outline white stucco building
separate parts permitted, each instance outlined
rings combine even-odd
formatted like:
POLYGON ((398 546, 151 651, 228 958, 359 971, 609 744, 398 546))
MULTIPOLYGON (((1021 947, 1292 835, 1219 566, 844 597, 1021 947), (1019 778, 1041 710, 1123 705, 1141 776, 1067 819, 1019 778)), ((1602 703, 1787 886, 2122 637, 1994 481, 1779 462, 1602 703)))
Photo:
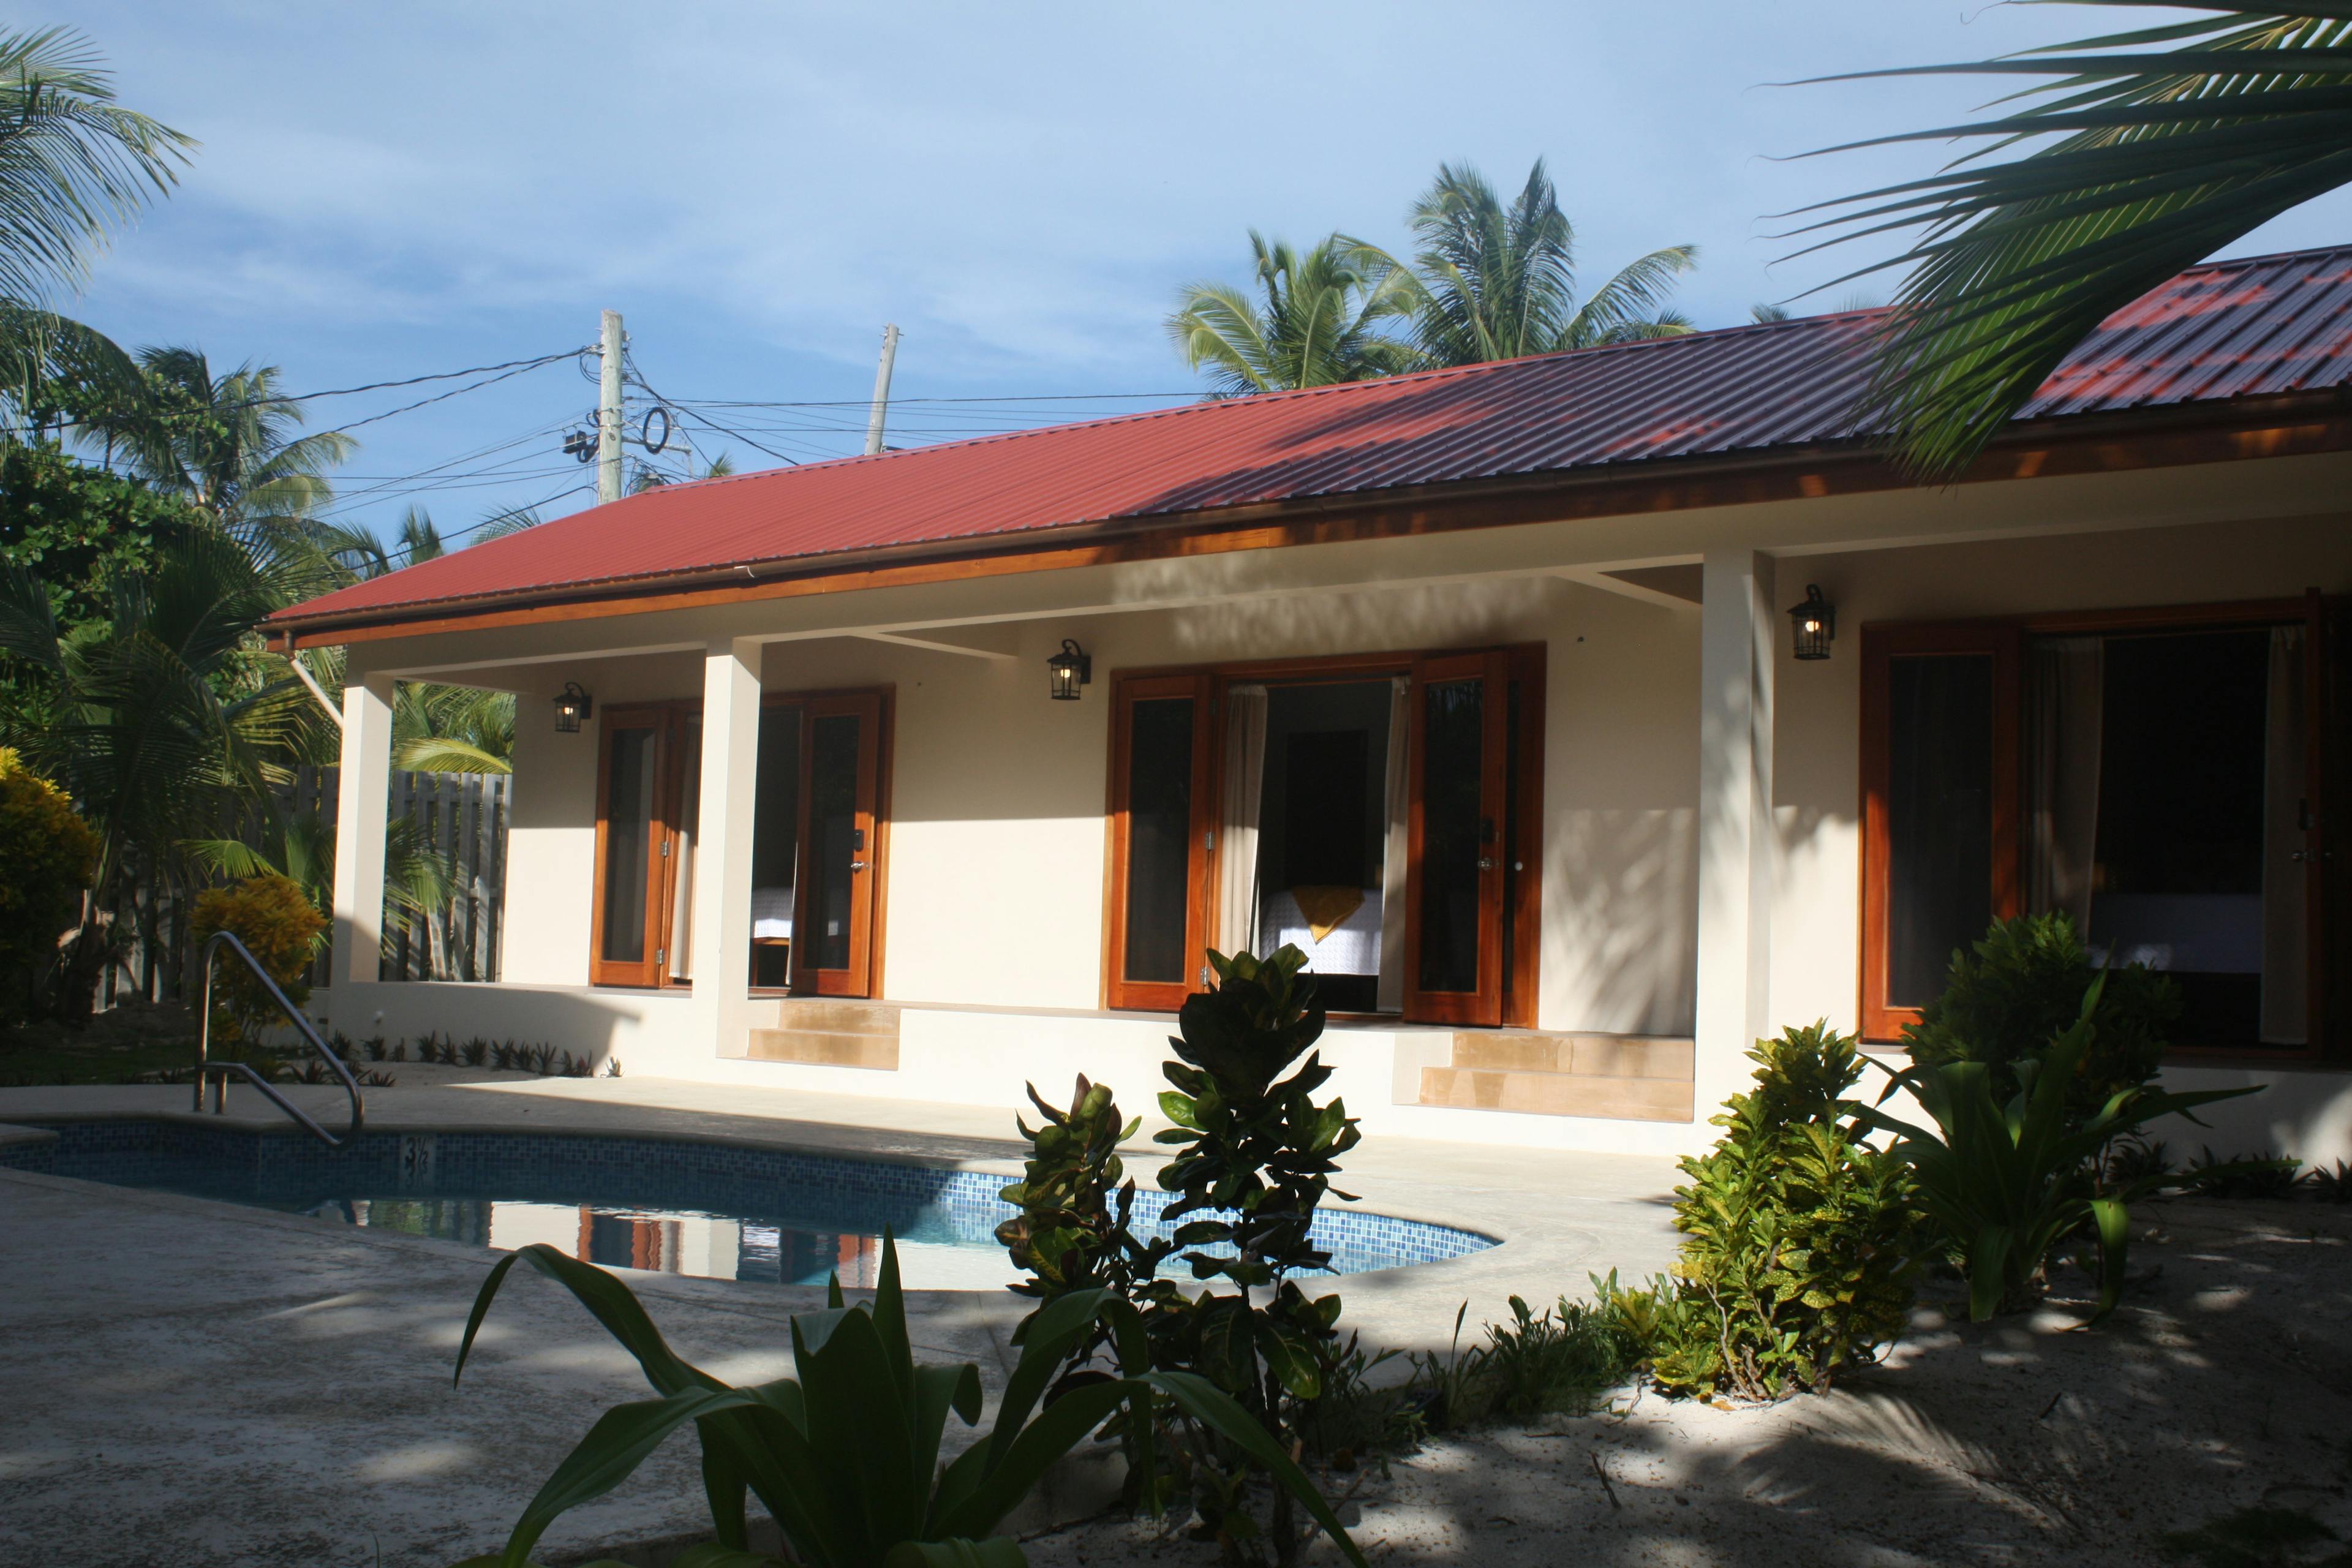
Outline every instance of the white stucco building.
POLYGON ((2352 1158, 2352 660, 2351 250, 2200 268, 2106 323, 1960 484, 1907 485, 1852 429, 1874 313, 1825 317, 1152 414, 660 489, 394 574, 281 614, 270 629, 288 647, 347 647, 333 982, 312 1004, 344 1029, 541 1039, 656 1075, 1005 1105, 1083 1071, 1143 1100, 1204 948, 1303 940, 1337 1016, 1322 1048, 1369 1131, 1636 1152, 1699 1148, 1754 1037, 1820 1017, 1886 1044, 1993 912, 2069 908, 2102 950, 2173 970, 2189 1004, 2168 1080, 2273 1086, 2225 1108, 2215 1145, 2352 1158), (391 692, 401 679, 471 684, 520 694, 499 982, 389 984, 377 978, 391 692), (1801 659, 1792 609, 1817 586, 1835 633, 1801 659), (1048 696, 1061 654, 1087 662, 1073 701, 1048 696), (567 689, 589 700, 577 730, 557 728, 567 689))

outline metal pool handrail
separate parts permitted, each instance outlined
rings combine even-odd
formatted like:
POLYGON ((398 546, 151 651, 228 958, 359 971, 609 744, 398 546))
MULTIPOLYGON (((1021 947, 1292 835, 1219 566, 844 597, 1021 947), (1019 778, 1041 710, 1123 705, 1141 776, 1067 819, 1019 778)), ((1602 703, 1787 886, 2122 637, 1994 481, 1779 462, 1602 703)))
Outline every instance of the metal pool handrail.
POLYGON ((193 1110, 203 1112, 205 1080, 215 1077, 215 1114, 225 1114, 228 1074, 238 1073, 289 1117, 331 1149, 341 1147, 360 1131, 364 1115, 360 1085, 351 1071, 235 934, 222 931, 206 941, 200 956, 205 978, 193 1110), (350 1105, 350 1122, 338 1138, 280 1094, 264 1075, 244 1062, 209 1061, 209 1033, 216 954, 225 945, 243 962, 289 1023, 335 1073, 346 1090, 350 1105))

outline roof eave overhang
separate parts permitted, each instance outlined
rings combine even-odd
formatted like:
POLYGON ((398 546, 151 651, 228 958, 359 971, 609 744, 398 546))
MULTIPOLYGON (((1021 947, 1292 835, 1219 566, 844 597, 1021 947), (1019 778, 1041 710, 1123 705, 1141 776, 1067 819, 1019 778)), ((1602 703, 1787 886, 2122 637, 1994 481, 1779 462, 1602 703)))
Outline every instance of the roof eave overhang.
MULTIPOLYGON (((1246 506, 1140 516, 719 566, 342 613, 280 614, 267 627, 272 645, 284 650, 542 621, 607 616, 979 575, 1067 569, 1195 553, 1390 537, 1549 521, 1852 494, 1916 486, 1875 445, 1856 439, 1704 458, 1652 460, 1491 479, 1337 494, 1246 506)), ((2026 421, 1995 443, 1956 482, 1968 484, 2352 449, 2352 396, 2334 389, 2215 403, 2181 405, 2026 421)))

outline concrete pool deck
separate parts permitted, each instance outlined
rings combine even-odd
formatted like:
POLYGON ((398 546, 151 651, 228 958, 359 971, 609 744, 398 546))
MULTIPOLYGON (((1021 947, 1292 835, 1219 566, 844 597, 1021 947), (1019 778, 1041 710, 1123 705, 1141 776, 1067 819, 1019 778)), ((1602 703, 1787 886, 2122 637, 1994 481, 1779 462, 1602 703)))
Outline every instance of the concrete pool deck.
MULTIPOLYGON (((156 1559, 182 1568, 259 1564, 438 1564, 497 1547, 530 1493, 604 1405, 644 1395, 635 1367, 551 1282, 519 1275, 499 1302, 463 1388, 450 1390, 449 1362, 489 1255, 480 1248, 192 1198, 0 1169, 0 1371, 13 1419, 0 1437, 0 1563, 156 1559)), ((1386 1139, 1351 1154, 1343 1182, 1369 1211, 1475 1228, 1505 1244, 1465 1258, 1349 1278, 1339 1286, 1368 1346, 1439 1349, 1465 1300, 1472 1325, 1504 1315, 1513 1292, 1538 1304, 1585 1290, 1589 1272, 1647 1275, 1672 1258, 1670 1161, 1386 1139)), ((368 1092, 371 1131, 516 1131, 706 1140, 1017 1173, 1020 1148, 1005 1110, 636 1079, 498 1079, 427 1086, 414 1065, 397 1069, 417 1086, 368 1092)), ((680 1353, 732 1382, 789 1373, 784 1318, 818 1302, 813 1290, 632 1272, 629 1278, 680 1353)), ((680 1438, 614 1494, 566 1518, 542 1552, 556 1563, 692 1531, 703 1515, 692 1442, 680 1438)), ((979 1363, 993 1391, 1023 1304, 1008 1293, 911 1292, 921 1354, 979 1363)), ((187 1089, 143 1087, 0 1089, 0 1124, 189 1117, 187 1089)), ((287 1123, 255 1095, 232 1093, 232 1115, 204 1122, 276 1131, 287 1123)), ((294 1090, 304 1109, 335 1127, 338 1091, 294 1090)))

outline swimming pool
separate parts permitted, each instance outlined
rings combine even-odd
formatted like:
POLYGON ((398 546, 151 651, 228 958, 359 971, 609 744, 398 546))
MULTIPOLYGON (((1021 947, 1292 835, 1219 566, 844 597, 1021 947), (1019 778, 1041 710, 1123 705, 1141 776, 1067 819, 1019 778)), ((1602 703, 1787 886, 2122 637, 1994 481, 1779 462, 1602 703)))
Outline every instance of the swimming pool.
MULTIPOLYGON (((821 1284, 836 1270, 847 1287, 874 1285, 883 1228, 893 1231, 909 1288, 996 1290, 1019 1277, 992 1232, 1014 1210, 996 1195, 1010 1178, 1002 1174, 698 1142, 582 1135, 459 1131, 363 1133, 348 1150, 330 1150, 295 1133, 257 1133, 171 1120, 56 1123, 57 1142, 0 1149, 0 1163, 102 1183, 160 1189, 505 1249, 541 1241, 597 1264, 765 1283, 821 1284)), ((1319 1211, 1313 1235, 1339 1274, 1404 1267, 1467 1255, 1495 1245, 1492 1238, 1456 1227, 1365 1213, 1336 1204, 1319 1211)), ((1138 1225, 1160 1231, 1168 1194, 1139 1192, 1138 1225)))

